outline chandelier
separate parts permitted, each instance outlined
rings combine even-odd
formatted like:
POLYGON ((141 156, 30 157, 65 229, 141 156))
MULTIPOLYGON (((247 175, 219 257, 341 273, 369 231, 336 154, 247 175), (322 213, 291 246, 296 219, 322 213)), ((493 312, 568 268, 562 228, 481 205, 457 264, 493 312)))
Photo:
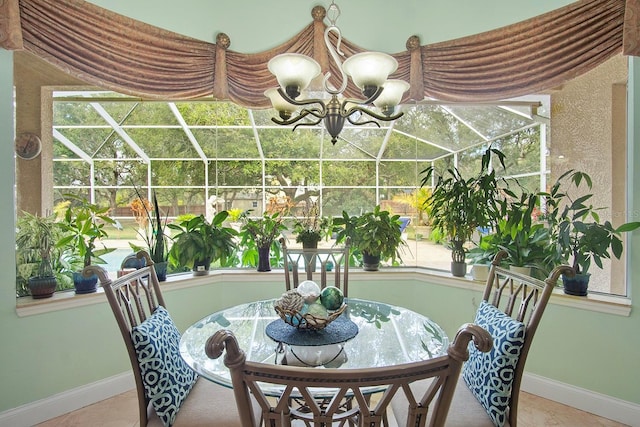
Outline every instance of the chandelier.
POLYGON ((279 118, 273 117, 272 121, 279 125, 288 125, 295 124, 293 131, 299 126, 314 126, 323 121, 328 132, 331 136, 331 141, 334 145, 347 120, 354 125, 374 124, 380 126, 374 119, 385 121, 392 121, 401 117, 404 113, 395 111, 404 94, 409 88, 409 84, 401 80, 387 79, 398 67, 397 61, 390 55, 377 52, 364 52, 353 55, 342 62, 339 56, 346 56, 340 49, 342 38, 340 30, 336 25, 336 21, 340 14, 338 6, 332 1, 326 14, 330 24, 324 32, 324 40, 331 57, 337 64, 341 74, 341 84, 337 89, 329 82, 330 72, 324 74, 323 89, 331 96, 328 103, 318 98, 303 99, 299 96, 321 72, 321 67, 315 60, 302 54, 290 53, 281 54, 274 57, 268 63, 269 71, 276 76, 280 87, 267 89, 264 93, 270 99, 274 109, 278 112, 279 118), (366 99, 347 99, 341 96, 347 86, 349 75, 366 99), (330 43, 329 36, 331 32, 338 34, 336 48, 330 43), (378 113, 366 107, 372 104, 382 112, 378 113), (299 106, 303 108, 296 112, 299 106))

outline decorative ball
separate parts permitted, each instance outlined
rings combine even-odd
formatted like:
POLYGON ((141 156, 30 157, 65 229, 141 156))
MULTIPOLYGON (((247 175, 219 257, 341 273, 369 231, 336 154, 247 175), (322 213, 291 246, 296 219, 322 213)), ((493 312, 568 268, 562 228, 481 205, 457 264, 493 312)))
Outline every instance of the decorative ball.
POLYGON ((305 322, 312 327, 316 327, 324 324, 326 320, 329 316, 327 309, 323 305, 318 302, 306 305, 305 318, 305 322))
POLYGON ((341 307, 344 301, 344 295, 342 291, 338 288, 334 286, 328 286, 323 289, 320 295, 320 301, 323 306, 328 310, 336 310, 341 307))
POLYGON ((294 312, 300 311, 304 304, 304 298, 295 290, 290 290, 282 294, 281 298, 277 301, 277 305, 281 307, 282 309, 294 312))
POLYGON ((299 284, 296 290, 303 298, 306 303, 311 304, 317 300, 320 295, 320 287, 314 282, 309 280, 305 280, 299 284))
POLYGON ((307 313, 313 316, 318 318, 325 319, 328 317, 328 312, 326 308, 321 304, 317 302, 316 303, 310 304, 308 306, 306 312, 307 313))

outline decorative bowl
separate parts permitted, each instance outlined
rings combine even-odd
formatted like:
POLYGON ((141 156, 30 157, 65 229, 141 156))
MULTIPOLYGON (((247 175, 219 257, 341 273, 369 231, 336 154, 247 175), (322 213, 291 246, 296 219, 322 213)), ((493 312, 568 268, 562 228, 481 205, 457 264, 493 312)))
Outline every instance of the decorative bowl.
POLYGON ((328 317, 320 317, 308 312, 304 313, 298 311, 294 311, 281 307, 277 302, 274 306, 275 310, 283 321, 288 324, 301 330, 321 330, 328 326, 333 321, 336 319, 345 311, 347 304, 343 304, 336 310, 328 312, 328 317))

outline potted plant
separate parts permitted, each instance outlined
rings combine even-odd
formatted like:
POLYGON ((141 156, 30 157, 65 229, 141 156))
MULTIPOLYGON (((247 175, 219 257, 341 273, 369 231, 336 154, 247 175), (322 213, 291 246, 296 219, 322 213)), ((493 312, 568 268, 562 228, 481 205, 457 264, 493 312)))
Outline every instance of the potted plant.
POLYGON ((466 254, 466 260, 470 262, 472 279, 478 281, 486 281, 491 263, 496 254, 496 246, 492 241, 493 235, 488 235, 486 236, 482 236, 476 246, 468 250, 466 254))
POLYGON ((65 195, 69 200, 65 202, 67 206, 64 211, 64 215, 60 225, 63 231, 63 237, 57 242, 56 246, 67 250, 70 254, 66 257, 73 272, 74 284, 77 294, 91 293, 96 291, 98 276, 83 277, 81 269, 92 264, 106 264, 102 256, 115 250, 115 248, 108 248, 103 244, 101 249, 97 249, 97 244, 109 236, 104 226, 110 225, 120 228, 120 224, 108 215, 109 208, 96 205, 83 198, 72 195, 65 195))
POLYGON ((287 228, 283 221, 283 217, 279 211, 272 213, 264 212, 262 216, 258 218, 250 218, 245 213, 244 220, 240 233, 241 239, 240 245, 244 248, 243 255, 243 264, 250 264, 254 265, 257 257, 257 270, 262 272, 271 270, 270 256, 272 247, 276 250, 279 250, 277 239, 287 228))
MULTIPOLYGON (((501 208, 500 203, 501 189, 494 170, 489 170, 492 154, 497 157, 504 169, 504 154, 500 151, 490 147, 484 153, 481 160, 481 167, 478 174, 469 178, 465 179, 455 167, 447 170, 448 176, 439 176, 432 192, 426 201, 430 207, 430 217, 434 229, 440 229, 448 238, 452 253, 451 271, 454 276, 463 277, 467 272, 465 243, 469 241, 478 227, 491 227, 500 216, 501 208)), ((424 175, 420 186, 426 186, 430 184, 431 177, 435 170, 432 166, 420 172, 424 175)))
POLYGON ((53 264, 58 262, 59 253, 56 244, 60 236, 60 229, 56 221, 55 215, 45 216, 34 215, 24 211, 17 221, 16 248, 17 259, 16 263, 17 293, 19 297, 27 293, 24 288, 28 286, 29 292, 34 299, 46 298, 51 297, 56 290, 58 283, 53 264))
POLYGON ((150 205, 148 200, 142 197, 139 192, 137 187, 134 187, 137 197, 131 202, 131 207, 139 227, 138 233, 147 247, 143 248, 130 242, 130 247, 136 252, 142 250, 146 250, 149 254, 151 259, 154 263, 154 268, 159 281, 165 281, 167 275, 168 251, 167 238, 165 232, 165 228, 167 224, 167 215, 163 221, 161 214, 155 191, 153 193, 153 206, 150 205))
POLYGON ((225 263, 227 258, 233 256, 237 247, 235 240, 238 233, 232 228, 222 225, 229 215, 228 211, 221 211, 215 215, 210 224, 203 215, 187 217, 178 223, 167 224, 169 228, 176 231, 172 246, 169 252, 169 259, 172 264, 179 267, 186 267, 191 269, 194 275, 205 275, 209 273, 211 263, 217 261, 225 263))
POLYGON ((609 221, 601 222, 597 211, 603 209, 594 207, 590 203, 593 193, 571 196, 584 184, 589 191, 592 187, 592 181, 589 175, 583 172, 570 170, 560 176, 551 189, 549 193, 542 193, 546 198, 546 212, 545 217, 554 239, 557 259, 571 264, 575 273, 573 277, 563 276, 563 284, 565 293, 572 295, 587 296, 590 273, 589 269, 593 261, 599 268, 603 267, 602 259, 610 259, 612 254, 619 260, 623 251, 622 233, 631 231, 640 227, 640 222, 631 222, 615 227, 609 221), (573 185, 572 192, 564 191, 561 184, 568 179, 573 185))
POLYGON ((359 216, 351 216, 343 211, 342 217, 334 218, 333 223, 338 231, 336 242, 341 243, 350 237, 352 248, 359 250, 362 254, 363 270, 368 271, 377 271, 381 260, 390 260, 394 263, 401 258, 400 249, 406 245, 401 235, 401 223, 399 215, 393 215, 385 210, 381 210, 380 206, 376 206, 373 211, 366 212, 359 216))
POLYGON ((470 256, 476 263, 480 257, 485 261, 489 258, 489 263, 500 250, 505 251, 507 255, 503 260, 513 270, 518 270, 522 273, 544 279, 554 266, 553 261, 551 240, 548 228, 542 223, 536 221, 535 212, 539 202, 538 194, 523 192, 519 198, 515 198, 514 194, 509 192, 508 199, 501 201, 501 218, 494 223, 493 232, 480 236, 478 247, 469 251, 470 256))
POLYGON ((323 239, 329 237, 332 227, 331 218, 325 217, 321 217, 319 207, 316 202, 311 202, 303 211, 302 217, 296 220, 293 227, 293 231, 296 236, 296 242, 302 243, 303 248, 317 248, 318 243, 323 239))

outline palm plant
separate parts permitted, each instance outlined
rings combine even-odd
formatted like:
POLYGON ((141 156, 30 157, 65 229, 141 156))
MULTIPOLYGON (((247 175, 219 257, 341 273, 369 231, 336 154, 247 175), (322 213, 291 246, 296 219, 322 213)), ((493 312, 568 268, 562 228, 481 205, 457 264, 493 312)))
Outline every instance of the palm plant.
POLYGON ((16 290, 17 296, 24 296, 30 293, 36 298, 51 296, 57 287, 63 288, 70 287, 70 280, 65 274, 59 260, 60 252, 56 245, 61 233, 61 229, 56 221, 55 215, 39 216, 24 211, 17 221, 16 246, 16 290))
MULTIPOLYGON (((482 156, 480 172, 466 180, 456 168, 447 169, 448 176, 439 176, 432 192, 426 201, 430 205, 432 222, 433 227, 441 230, 448 236, 452 251, 452 270, 456 268, 455 275, 465 275, 456 267, 465 263, 466 253, 464 245, 472 236, 478 227, 492 227, 500 216, 503 208, 500 204, 501 196, 504 189, 499 186, 500 179, 496 175, 495 170, 490 170, 491 156, 495 155, 504 169, 504 155, 501 151, 489 147, 482 156)), ((422 187, 429 185, 435 169, 431 166, 421 172, 424 176, 421 182, 422 187)))

